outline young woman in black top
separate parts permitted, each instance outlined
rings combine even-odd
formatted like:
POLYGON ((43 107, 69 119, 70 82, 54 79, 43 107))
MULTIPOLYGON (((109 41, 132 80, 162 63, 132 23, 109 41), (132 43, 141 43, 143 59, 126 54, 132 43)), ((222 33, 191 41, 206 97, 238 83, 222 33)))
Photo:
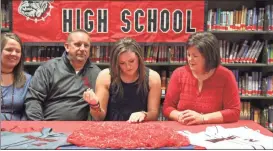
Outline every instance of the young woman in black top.
POLYGON ((159 74, 145 66, 143 58, 143 51, 137 42, 130 38, 123 38, 116 43, 110 53, 110 68, 101 71, 96 81, 96 94, 90 89, 84 92, 83 97, 90 105, 90 113, 95 120, 118 121, 140 122, 145 121, 157 120, 159 112, 160 99, 161 93, 161 82, 159 74))

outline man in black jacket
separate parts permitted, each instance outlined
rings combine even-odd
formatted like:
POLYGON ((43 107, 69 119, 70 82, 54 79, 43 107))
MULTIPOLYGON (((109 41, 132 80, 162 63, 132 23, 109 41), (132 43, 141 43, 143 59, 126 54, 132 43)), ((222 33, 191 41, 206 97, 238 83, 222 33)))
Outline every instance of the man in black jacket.
POLYGON ((83 100, 82 95, 87 88, 95 89, 95 84, 98 74, 101 70, 89 60, 90 52, 90 36, 85 30, 75 30, 69 34, 66 42, 64 46, 66 50, 62 56, 46 62, 37 69, 31 81, 25 100, 25 109, 26 115, 29 120, 66 120, 68 121, 87 120, 89 112, 89 104, 83 100))

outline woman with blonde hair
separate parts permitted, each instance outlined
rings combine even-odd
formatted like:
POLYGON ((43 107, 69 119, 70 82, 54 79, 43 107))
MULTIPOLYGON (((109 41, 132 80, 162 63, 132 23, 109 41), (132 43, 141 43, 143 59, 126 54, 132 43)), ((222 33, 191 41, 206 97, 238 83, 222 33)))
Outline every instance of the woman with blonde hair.
POLYGON ((23 71, 24 53, 22 49, 22 43, 20 39, 16 34, 12 33, 5 33, 1 35, 1 120, 25 120, 24 111, 24 106, 23 106, 26 93, 32 76, 23 71))

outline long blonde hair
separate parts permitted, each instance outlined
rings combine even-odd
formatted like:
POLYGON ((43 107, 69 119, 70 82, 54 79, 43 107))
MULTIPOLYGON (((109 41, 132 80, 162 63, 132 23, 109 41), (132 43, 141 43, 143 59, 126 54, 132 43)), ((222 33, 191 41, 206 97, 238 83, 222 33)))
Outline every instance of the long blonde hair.
POLYGON ((12 72, 13 72, 14 77, 14 81, 13 83, 15 87, 19 88, 23 87, 26 81, 26 78, 24 74, 24 59, 25 57, 21 40, 15 33, 5 33, 1 34, 1 54, 2 52, 8 41, 8 40, 12 39, 16 41, 20 44, 21 50, 21 57, 19 62, 14 68, 12 72))

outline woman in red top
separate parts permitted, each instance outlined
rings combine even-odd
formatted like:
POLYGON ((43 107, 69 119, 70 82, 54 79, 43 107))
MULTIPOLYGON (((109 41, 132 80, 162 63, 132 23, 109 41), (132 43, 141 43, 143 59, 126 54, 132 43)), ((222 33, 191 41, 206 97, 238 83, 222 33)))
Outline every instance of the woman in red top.
POLYGON ((196 33, 191 35, 188 40, 186 48, 187 48, 187 65, 176 69, 172 74, 163 106, 163 112, 164 116, 172 120, 175 120, 186 125, 219 123, 234 122, 238 121, 240 114, 240 99, 237 84, 234 76, 232 72, 220 64, 220 52, 217 38, 212 34, 208 32, 201 33, 196 33))

